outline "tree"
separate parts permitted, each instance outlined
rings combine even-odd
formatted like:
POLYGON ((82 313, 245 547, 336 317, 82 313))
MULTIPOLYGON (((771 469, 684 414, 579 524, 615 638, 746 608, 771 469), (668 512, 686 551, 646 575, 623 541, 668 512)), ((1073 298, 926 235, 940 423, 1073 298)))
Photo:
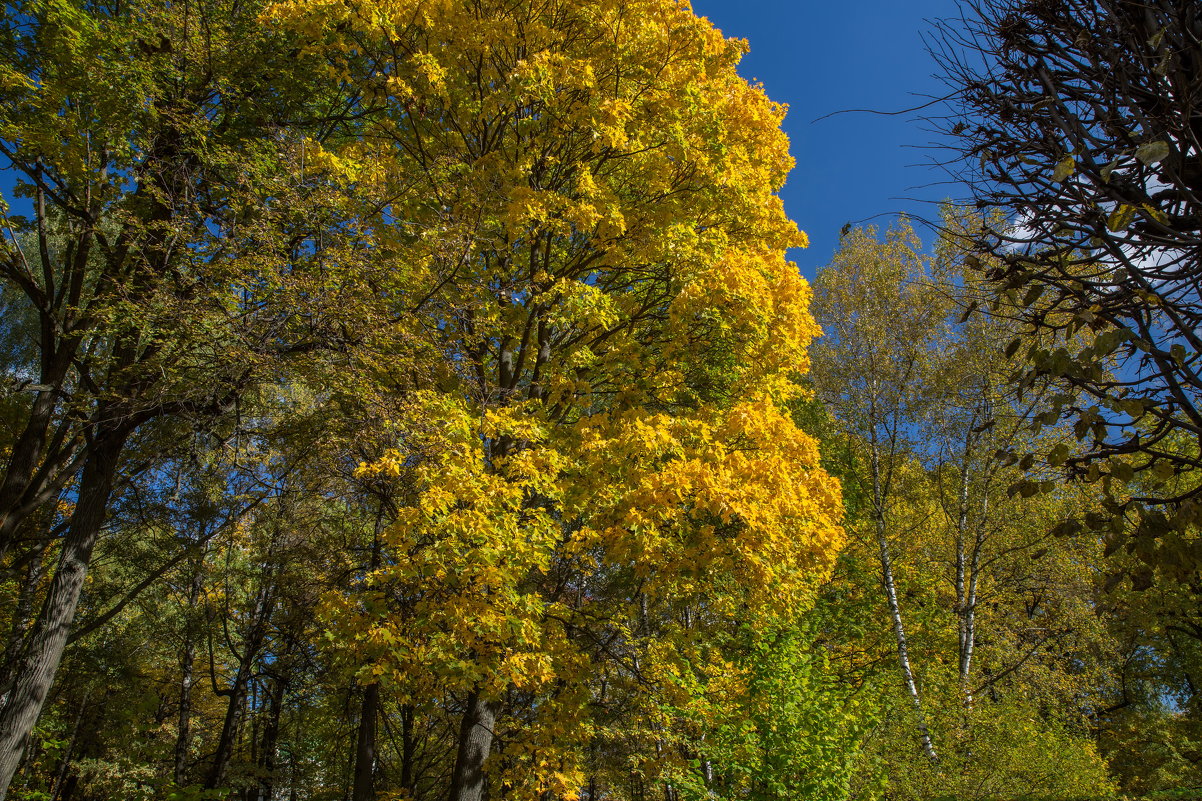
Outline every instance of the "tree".
MULTIPOLYGON (((1048 532, 1063 519, 1091 506, 1072 489, 1044 495, 1009 493, 1015 483, 1048 475, 1048 468, 1014 464, 1004 453, 1036 442, 1026 423, 1029 406, 1039 404, 1038 387, 1020 400, 1006 379, 1013 367, 995 351, 1015 334, 1015 323, 996 316, 964 315, 978 276, 964 267, 955 236, 942 236, 929 256, 904 220, 878 242, 873 230, 848 231, 836 257, 817 277, 815 312, 829 335, 814 347, 816 388, 844 434, 844 463, 839 472, 857 504, 849 509, 848 529, 853 535, 827 602, 845 609, 847 633, 830 636, 831 647, 864 677, 874 676, 873 662, 887 659, 899 669, 881 681, 882 731, 864 749, 881 763, 891 793, 911 799, 951 793, 964 799, 1022 793, 1074 794, 1106 790, 1105 767, 1086 732, 1089 710, 1103 699, 1109 676, 1101 664, 1112 652, 1107 630, 1094 614, 1094 580, 1102 547, 1090 536, 1055 539, 1048 532), (861 566, 874 562, 879 592, 870 587, 861 566), (919 749, 898 749, 897 741, 912 737, 917 727, 919 749)), ((972 219, 947 209, 947 229, 972 219)), ((1049 426, 1040 436, 1058 440, 1064 433, 1049 426)))
POLYGON ((862 492, 866 497, 879 559, 881 581, 887 602, 902 681, 914 708, 921 747, 929 760, 936 763, 938 757, 913 664, 894 566, 895 543, 900 534, 894 514, 896 485, 909 448, 910 428, 929 414, 934 376, 931 359, 943 330, 947 300, 923 280, 926 270, 919 243, 908 223, 903 221, 896 229, 890 230, 884 244, 877 242, 874 230, 857 229, 846 235, 832 265, 822 272, 816 284, 816 314, 827 335, 816 347, 815 382, 822 400, 867 449, 868 472, 862 492))
POLYGON ((962 233, 966 246, 997 259, 984 269, 995 312, 1017 315, 1038 338, 1009 346, 1029 360, 1019 379, 1023 387, 1052 375, 1064 390, 1050 397, 1039 421, 1072 420, 1082 449, 1059 459, 1077 476, 1113 485, 1110 513, 1090 518, 1099 527, 1122 528, 1124 515, 1136 535, 1130 546, 1163 573, 1197 588, 1202 545, 1198 538, 1202 424, 1200 253, 1202 242, 1202 65, 1198 46, 1202 12, 1191 0, 1066 0, 981 0, 967 4, 963 22, 942 24, 934 53, 951 90, 949 115, 939 121, 960 161, 951 165, 954 176, 971 186, 977 207, 999 210, 1004 218, 962 233))
POLYGON ((5 307, 6 354, 3 446, 4 470, 0 483, 0 552, 8 569, 27 573, 18 603, 31 611, 19 616, 4 659, 4 704, 0 711, 0 798, 4 794, 56 673, 95 550, 117 494, 152 476, 161 456, 139 446, 172 426, 203 427, 234 411, 238 400, 277 356, 313 349, 330 339, 320 301, 304 264, 332 264, 313 232, 332 217, 325 196, 298 181, 297 129, 328 133, 337 123, 315 105, 335 99, 338 89, 320 90, 285 38, 259 24, 256 4, 85 3, 34 0, 6 4, 0 24, 0 161, 17 175, 16 192, 1 205, 0 301, 5 307))
POLYGON ((409 704, 444 695, 460 721, 448 796, 466 801, 504 790, 516 796, 570 792, 582 762, 587 728, 578 724, 608 649, 631 654, 622 680, 667 688, 690 668, 665 643, 680 635, 671 612, 728 621, 738 604, 710 601, 698 573, 710 569, 713 584, 734 581, 752 616, 774 604, 801 607, 838 546, 837 486, 817 467, 814 446, 781 412, 814 331, 805 286, 781 249, 805 243, 775 195, 791 162, 779 127, 782 110, 734 71, 742 50, 681 4, 664 0, 610 3, 557 0, 550 2, 279 4, 272 13, 329 59, 331 77, 345 78, 384 107, 349 147, 313 147, 310 164, 374 199, 373 229, 380 265, 419 268, 391 300, 412 319, 418 350, 436 355, 428 375, 397 385, 407 408, 397 417, 394 452, 364 464, 364 474, 391 476, 414 491, 400 497, 396 524, 381 535, 386 551, 366 593, 350 593, 334 611, 353 655, 409 704), (646 607, 648 628, 641 628, 632 612, 646 607))

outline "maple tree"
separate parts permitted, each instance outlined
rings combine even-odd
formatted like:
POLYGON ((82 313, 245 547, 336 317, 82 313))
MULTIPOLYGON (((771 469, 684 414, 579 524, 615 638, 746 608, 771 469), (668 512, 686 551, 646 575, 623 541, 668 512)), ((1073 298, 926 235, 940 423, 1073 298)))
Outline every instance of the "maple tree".
MULTIPOLYGON (((1066 484, 1065 470, 1089 469, 1070 429, 1039 411, 1058 386, 1050 370, 1022 371, 1024 351, 1063 334, 1022 328, 1022 319, 1059 320, 1045 297, 996 296, 993 316, 974 315, 1014 264, 980 246, 978 231, 1007 231, 1001 211, 945 209, 942 235, 928 251, 904 220, 884 235, 850 228, 812 293, 785 251, 806 244, 777 195, 792 164, 778 106, 736 72, 746 49, 675 0, 455 0, 114 3, 32 0, 6 4, 0 31, 0 155, 19 178, 4 210, 0 271, 0 639, 0 796, 28 801, 334 799, 625 801, 1063 797, 1158 791, 1196 777, 1198 630, 1189 582, 1150 582, 1151 554, 1064 522, 1109 520, 1128 495, 1194 491, 1187 469, 1159 479, 1151 461, 1124 480, 1066 484)), ((1071 340, 1089 349, 1106 331, 1085 326, 1071 340)))
MULTIPOLYGON (((816 466, 816 449, 777 407, 794 392, 789 373, 805 367, 804 347, 816 331, 805 309, 806 290, 782 249, 804 242, 774 196, 790 163, 779 128, 780 110, 733 72, 742 50, 676 3, 656 3, 416 6, 405 12, 352 4, 337 9, 280 3, 272 14, 326 50, 332 74, 354 74, 380 108, 355 142, 310 153, 334 180, 352 180, 388 212, 377 233, 386 258, 420 267, 405 290, 417 335, 441 353, 430 384, 415 382, 397 422, 404 445, 361 468, 412 487, 382 539, 390 556, 367 580, 372 596, 385 595, 364 616, 354 595, 339 613, 348 644, 366 638, 376 671, 408 699, 449 691, 463 715, 450 791, 454 798, 480 798, 494 735, 508 742, 504 699, 512 691, 551 696, 500 759, 516 767, 499 778, 514 792, 567 792, 580 777, 567 757, 531 756, 556 741, 563 751, 590 684, 583 638, 631 637, 626 610, 703 592, 698 571, 737 578, 750 609, 801 607, 838 547, 837 488, 816 466), (419 674, 434 683, 410 686, 419 674)), ((683 669, 663 648, 667 632, 647 643, 640 673, 664 682, 683 669)), ((733 600, 705 614, 731 616, 739 606, 733 600)))

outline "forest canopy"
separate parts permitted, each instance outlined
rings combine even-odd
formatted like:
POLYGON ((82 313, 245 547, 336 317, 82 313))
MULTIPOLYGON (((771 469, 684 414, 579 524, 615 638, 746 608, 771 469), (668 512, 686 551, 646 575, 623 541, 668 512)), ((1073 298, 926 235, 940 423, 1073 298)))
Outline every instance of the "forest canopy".
MULTIPOLYGON (((979 202, 943 206, 933 235, 923 240, 905 217, 882 230, 846 227, 838 250, 810 285, 785 254, 809 240, 786 214, 780 192, 793 163, 781 124, 786 110, 736 71, 746 50, 678 0, 17 0, 0 18, 0 799, 686 801, 687 799, 1081 799, 1156 796, 1202 788, 1195 352, 1185 311, 1198 16, 1173 3, 1148 4, 1136 27, 1180 85, 1164 101, 1174 142, 1168 155, 1144 142, 1089 192, 1162 163, 1182 177, 1090 249, 1043 219, 1058 203, 1117 203, 1089 198, 1085 155, 1057 159, 1055 185, 1069 200, 1017 196, 988 169, 971 187, 979 202), (1143 250, 1166 247, 1180 258, 1147 279, 1143 250)), ((963 118, 950 132, 986 160, 975 139, 991 129, 989 100, 1044 52, 1022 38, 1097 35, 1126 41, 1135 4, 969 3, 977 42, 1002 42, 991 96, 945 51, 963 118)), ((1070 72, 1066 85, 1095 98, 1114 93, 1113 69, 1070 72)))

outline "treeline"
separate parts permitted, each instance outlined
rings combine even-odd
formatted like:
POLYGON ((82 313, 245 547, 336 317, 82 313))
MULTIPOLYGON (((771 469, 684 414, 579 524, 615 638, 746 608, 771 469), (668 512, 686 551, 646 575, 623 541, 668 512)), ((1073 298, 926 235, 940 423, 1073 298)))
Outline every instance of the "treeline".
POLYGON ((3 224, 4 382, 0 535, 4 564, 4 648, 0 664, 0 796, 34 799, 239 798, 525 798, 695 796, 707 787, 787 787, 812 753, 840 753, 838 707, 796 689, 816 658, 794 629, 844 542, 839 489, 787 412, 815 325, 807 309, 808 291, 783 251, 805 241, 775 196, 791 164, 777 106, 734 72, 743 48, 671 0, 628 3, 80 3, 38 0, 5 6, 0 149, 17 180, 3 224), (797 740, 779 728, 781 711, 831 720, 829 745, 797 740))
MULTIPOLYGON (((147 3, 36 0, 6 4, 0 36, 0 152, 11 175, 0 250, 0 458, 0 798, 87 801, 106 799, 629 799, 1101 798, 1202 787, 1197 684, 1202 642, 1195 509, 1197 449, 1189 289, 1121 274, 1166 266, 1118 246, 1123 265, 1041 249, 999 196, 972 208, 949 206, 926 247, 903 220, 886 232, 852 229, 810 290, 783 252, 806 243, 776 196, 791 165, 778 107, 734 72, 743 50, 675 1, 147 3)), ((1165 227, 1189 217, 1179 198, 1156 195, 1104 210, 1100 230, 1164 247, 1165 227)), ((1176 138, 1167 153, 1130 143, 1106 181, 1172 164, 1176 138)), ((1050 150, 1051 189, 1072 191, 1092 162, 1050 150)), ((1160 52, 1194 30, 1171 7, 1142 46, 1160 52)), ((1024 28, 1004 17, 1007 54, 1024 28)), ((1054 103, 1032 100, 1037 114, 1063 120, 1054 103)), ((966 141, 986 130, 955 123, 966 141)))

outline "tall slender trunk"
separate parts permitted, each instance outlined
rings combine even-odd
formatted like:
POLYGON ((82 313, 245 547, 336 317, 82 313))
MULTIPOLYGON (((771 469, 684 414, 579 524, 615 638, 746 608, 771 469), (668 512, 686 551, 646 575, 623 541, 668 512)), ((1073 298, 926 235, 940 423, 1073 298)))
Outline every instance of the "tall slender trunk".
POLYGON ((212 762, 205 780, 204 788, 210 790, 218 788, 224 780, 234 749, 241 724, 250 675, 249 660, 240 665, 235 677, 233 685, 228 692, 228 702, 222 728, 212 762))
POLYGON ((352 793, 352 801, 375 801, 374 781, 377 747, 379 704, 379 683, 372 683, 364 688, 360 712, 352 793))
POLYGON ((268 700, 269 707, 264 726, 264 731, 261 744, 259 765, 261 769, 257 797, 258 801, 269 801, 273 797, 276 781, 277 756, 284 699, 291 677, 290 673, 282 672, 274 678, 268 700))
POLYGON ((485 792, 486 778, 484 767, 491 748, 497 712, 497 704, 481 698, 478 692, 473 691, 467 699, 460 729, 456 759, 450 788, 449 801, 482 801, 485 792))
POLYGON ((414 792, 416 779, 415 774, 416 740, 413 729, 414 723, 415 708, 410 703, 402 706, 400 711, 402 728, 402 749, 401 758, 400 789, 407 792, 412 796, 414 792))
MULTIPOLYGON (((380 708, 380 684, 376 682, 365 687, 362 696, 356 745, 352 787, 352 801, 373 801, 375 797, 374 782, 377 756, 378 724, 380 708)), ((380 537, 384 523, 384 504, 381 502, 377 510, 369 566, 369 573, 377 569, 380 563, 380 537)))
POLYGON ((970 515, 970 472, 974 451, 974 438, 980 418, 991 419, 992 407, 987 397, 968 422, 968 429, 965 435, 963 460, 961 464, 957 503, 956 528, 956 605, 958 632, 958 676, 965 712, 971 712, 974 704, 971 683, 972 663, 975 645, 975 627, 981 554, 985 541, 985 527, 988 519, 989 495, 986 489, 981 490, 979 516, 974 525, 970 515))
MULTIPOLYGON (((969 581, 967 594, 965 600, 964 625, 966 633, 960 665, 960 680, 966 709, 971 711, 974 701, 970 680, 975 638, 975 618, 979 572, 974 568, 969 581)), ((980 549, 978 545, 974 550, 973 563, 978 562, 980 549)))
POLYGON ((927 722, 920 692, 915 679, 909 654, 908 643, 897 594, 891 553, 888 540, 885 516, 885 495, 881 472, 879 446, 874 432, 870 440, 871 472, 873 493, 875 530, 878 542, 883 584, 894 631, 899 663, 905 688, 915 709, 921 744, 924 753, 931 762, 937 762, 938 758, 927 722))
POLYGON ((203 583, 203 549, 195 562, 189 588, 188 601, 188 608, 185 612, 186 623, 184 644, 180 657, 180 694, 177 736, 174 748, 174 766, 173 777, 177 786, 183 786, 186 778, 187 761, 191 743, 192 688, 194 684, 196 651, 196 635, 193 617, 203 583))
POLYGON ((265 574, 256 602, 250 630, 246 639, 243 654, 238 658, 238 666, 232 686, 226 691, 229 701, 212 764, 206 777, 205 788, 212 790, 221 786, 234 752, 241 726, 251 679, 254 673, 254 666, 262 648, 267 626, 273 610, 274 597, 273 574, 269 569, 265 574))
POLYGON ((64 538, 56 571, 38 616, 24 643, 19 663, 16 668, 12 688, 0 712, 0 800, 5 797, 51 686, 63 653, 78 604, 92 553, 104 521, 115 478, 117 462, 128 435, 126 430, 100 431, 82 471, 77 502, 64 538))
MULTIPOLYGON (((971 454, 971 432, 966 438, 964 453, 960 471, 960 480, 957 497, 957 508, 955 542, 956 548, 955 583, 958 644, 958 676, 965 708, 970 710, 972 706, 971 692, 968 684, 971 668, 974 617, 972 608, 975 604, 970 599, 969 583, 975 584, 976 577, 970 566, 969 523, 969 470, 971 454)), ((975 415, 971 422, 975 424, 975 415)))

